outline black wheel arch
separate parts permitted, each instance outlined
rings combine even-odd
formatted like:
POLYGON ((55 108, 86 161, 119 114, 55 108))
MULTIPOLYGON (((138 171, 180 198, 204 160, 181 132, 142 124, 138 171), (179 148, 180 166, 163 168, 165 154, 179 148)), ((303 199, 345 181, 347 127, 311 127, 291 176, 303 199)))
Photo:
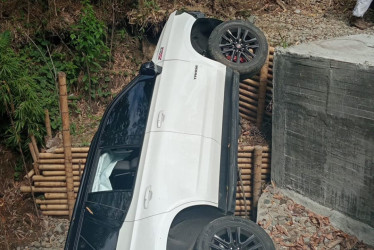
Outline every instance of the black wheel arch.
POLYGON ((191 43, 194 49, 200 54, 204 56, 207 56, 208 46, 208 41, 210 36, 212 32, 217 26, 223 22, 223 21, 217 19, 211 18, 198 18, 193 25, 191 31, 190 37, 191 43))
POLYGON ((188 207, 180 211, 174 218, 169 230, 166 250, 193 249, 197 238, 204 227, 212 221, 225 215, 224 211, 216 207, 207 205, 199 205, 195 206, 188 207))

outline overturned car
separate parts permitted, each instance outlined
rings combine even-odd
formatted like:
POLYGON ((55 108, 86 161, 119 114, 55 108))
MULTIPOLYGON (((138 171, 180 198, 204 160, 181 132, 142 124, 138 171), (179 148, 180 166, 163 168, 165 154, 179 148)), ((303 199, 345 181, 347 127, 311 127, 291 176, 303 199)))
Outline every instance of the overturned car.
POLYGON ((181 250, 186 249, 274 249, 271 239, 261 228, 251 221, 234 216, 237 175, 237 141, 239 134, 238 94, 240 76, 247 76, 259 71, 267 56, 267 42, 262 32, 250 23, 242 21, 221 21, 204 17, 200 12, 173 12, 163 30, 152 60, 141 67, 140 73, 115 99, 104 114, 99 128, 92 142, 67 239, 65 249, 181 250))

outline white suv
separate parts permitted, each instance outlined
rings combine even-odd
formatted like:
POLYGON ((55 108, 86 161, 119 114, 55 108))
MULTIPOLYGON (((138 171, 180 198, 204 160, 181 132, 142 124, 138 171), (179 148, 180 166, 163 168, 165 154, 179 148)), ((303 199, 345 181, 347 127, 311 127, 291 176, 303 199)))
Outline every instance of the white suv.
POLYGON ((231 21, 227 22, 206 18, 199 12, 174 12, 170 17, 162 33, 152 60, 141 67, 140 73, 115 99, 107 109, 91 146, 67 239, 65 249, 181 250, 186 249, 274 249, 273 243, 267 234, 253 222, 234 216, 237 175, 237 141, 239 134, 238 98, 239 76, 257 73, 267 57, 267 42, 261 31, 251 24, 243 21, 231 21))

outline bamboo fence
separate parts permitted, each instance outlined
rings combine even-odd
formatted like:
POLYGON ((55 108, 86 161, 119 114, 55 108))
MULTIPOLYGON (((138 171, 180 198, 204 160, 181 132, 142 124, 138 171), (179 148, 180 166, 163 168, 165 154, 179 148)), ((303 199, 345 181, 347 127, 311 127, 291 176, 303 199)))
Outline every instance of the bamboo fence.
POLYGON ((267 120, 271 119, 271 106, 273 91, 273 68, 274 48, 269 46, 269 52, 268 57, 266 62, 262 68, 260 73, 250 78, 241 81, 240 85, 239 96, 239 110, 241 117, 242 117, 256 124, 257 128, 261 128, 263 120, 267 120))
MULTIPOLYGON (((33 182, 33 187, 25 186, 21 186, 21 192, 27 192, 44 193, 44 199, 36 199, 36 203, 40 206, 43 215, 69 215, 67 184, 67 181, 64 162, 65 159, 64 148, 58 148, 52 153, 38 153, 37 161, 33 164, 37 166, 39 174, 35 174, 35 169, 31 170, 28 176, 33 182)), ((81 177, 83 173, 86 160, 89 148, 87 147, 81 147, 79 148, 71 148, 72 162, 74 200, 76 198, 80 183, 81 177)), ((35 151, 31 154, 36 154, 35 151)))
POLYGON ((235 215, 249 217, 253 215, 253 211, 257 208, 257 203, 261 193, 262 185, 270 180, 270 169, 271 163, 270 161, 271 157, 269 147, 265 146, 239 146, 238 151, 238 180, 236 194, 236 204, 235 215))
MULTIPOLYGON (((38 166, 38 170, 39 174, 35 174, 35 169, 31 170, 28 177, 32 179, 33 183, 33 187, 25 186, 20 187, 22 192, 44 193, 43 199, 36 199, 36 203, 40 206, 43 215, 69 215, 68 197, 65 168, 63 163, 64 157, 64 148, 58 148, 52 153, 38 153, 37 160, 34 165, 38 166)), ((268 147, 255 146, 240 146, 238 149, 238 159, 239 179, 237 184, 236 201, 236 209, 235 214, 241 216, 250 216, 252 211, 256 206, 261 190, 262 184, 270 180, 270 152, 268 147)), ((89 147, 74 148, 71 148, 72 156, 72 160, 74 192, 74 198, 76 198, 84 168, 89 147)))

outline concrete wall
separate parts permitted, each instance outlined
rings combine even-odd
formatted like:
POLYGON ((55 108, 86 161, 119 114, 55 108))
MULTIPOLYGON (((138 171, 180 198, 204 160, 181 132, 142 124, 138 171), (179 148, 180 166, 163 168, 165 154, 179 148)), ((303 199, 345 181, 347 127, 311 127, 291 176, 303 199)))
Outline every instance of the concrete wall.
POLYGON ((277 51, 274 64, 274 98, 272 160, 272 178, 278 186, 290 189, 317 202, 322 205, 338 211, 374 228, 374 36, 359 35, 282 49, 277 51))

